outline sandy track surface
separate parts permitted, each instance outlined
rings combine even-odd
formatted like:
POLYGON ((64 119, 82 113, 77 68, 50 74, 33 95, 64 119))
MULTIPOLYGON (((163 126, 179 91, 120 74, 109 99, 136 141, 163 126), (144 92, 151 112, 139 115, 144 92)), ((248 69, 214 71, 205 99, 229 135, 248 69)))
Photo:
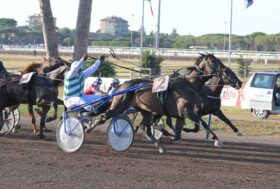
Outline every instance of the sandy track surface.
POLYGON ((0 188, 108 188, 162 188, 216 188, 279 188, 280 184, 280 141, 267 138, 262 139, 258 137, 234 137, 222 136, 225 146, 221 149, 214 147, 212 141, 204 140, 204 136, 197 134, 184 134, 181 141, 171 143, 167 141, 162 141, 167 150, 166 154, 160 154, 147 139, 138 133, 132 146, 128 151, 122 153, 114 152, 107 144, 104 129, 97 130, 87 135, 85 143, 80 151, 72 154, 66 154, 58 148, 55 138, 55 123, 50 127, 54 132, 46 133, 48 140, 39 140, 37 136, 33 135, 28 120, 21 119, 22 128, 16 134, 0 137, 0 160, 1 164, 0 171, 1 184, 0 188))

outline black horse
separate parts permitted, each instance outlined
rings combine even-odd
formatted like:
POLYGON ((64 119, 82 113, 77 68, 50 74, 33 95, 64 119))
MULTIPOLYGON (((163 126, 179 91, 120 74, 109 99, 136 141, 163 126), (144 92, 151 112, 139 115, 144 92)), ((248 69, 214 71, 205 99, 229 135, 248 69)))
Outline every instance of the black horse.
MULTIPOLYGON (((0 99, 1 99, 0 104, 0 109, 1 113, 4 108, 20 104, 25 104, 36 105, 42 108, 42 114, 40 122, 40 132, 39 134, 40 138, 43 138, 43 129, 45 125, 46 114, 49 110, 52 103, 57 97, 58 93, 58 88, 59 84, 63 81, 64 75, 66 71, 70 65, 69 63, 60 58, 50 58, 45 60, 46 62, 43 69, 47 73, 41 74, 43 73, 34 74, 29 82, 24 84, 19 84, 18 80, 10 82, 5 85, 1 86, 0 99)), ((0 116, 0 130, 3 125, 3 118, 4 117, 0 116)), ((31 69, 36 66, 35 64, 27 66, 31 69)))
MULTIPOLYGON (((33 72, 40 74, 46 74, 56 67, 56 59, 44 59, 44 62, 42 63, 33 63, 29 65, 19 72, 22 74, 33 72)), ((63 105, 64 107, 65 112, 66 110, 66 108, 63 103, 63 101, 57 98, 52 103, 54 110, 54 111, 51 117, 46 117, 46 122, 49 122, 54 120, 58 117, 57 116, 58 105, 63 105)), ((31 118, 32 126, 34 135, 35 134, 39 133, 38 132, 36 125, 36 120, 33 109, 33 104, 27 104, 28 111, 31 118)), ((35 110, 41 117, 42 115, 42 109, 38 107, 39 108, 35 108, 35 110)), ((44 130, 45 132, 49 132, 51 131, 44 126, 44 130)), ((70 63, 65 61, 69 66, 70 64, 70 63)), ((17 129, 21 128, 20 127, 20 126, 16 128, 17 129)))

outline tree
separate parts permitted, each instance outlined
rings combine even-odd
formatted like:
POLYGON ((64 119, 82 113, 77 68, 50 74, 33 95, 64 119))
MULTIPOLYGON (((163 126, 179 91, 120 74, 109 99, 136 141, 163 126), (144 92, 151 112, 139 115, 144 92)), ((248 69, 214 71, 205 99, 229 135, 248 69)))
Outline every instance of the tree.
POLYGON ((143 68, 150 68, 151 70, 151 74, 154 75, 159 75, 160 73, 160 65, 163 60, 163 58, 159 56, 155 55, 155 53, 151 51, 144 51, 143 54, 143 68))
POLYGON ((13 19, 7 18, 0 18, 0 27, 1 29, 6 28, 16 28, 17 25, 17 21, 13 19))
POLYGON ((243 57, 244 56, 240 56, 237 60, 238 68, 238 74, 240 77, 247 78, 249 76, 250 72, 249 66, 250 64, 249 62, 244 60, 243 57))
POLYGON ((0 18, 0 34, 2 34, 2 37, 0 37, 4 39, 3 43, 4 42, 6 44, 12 43, 14 36, 13 34, 17 33, 17 27, 16 29, 17 23, 17 21, 13 19, 7 18, 0 18))
POLYGON ((74 41, 72 37, 65 37, 64 39, 63 37, 62 45, 67 46, 72 46, 74 43, 74 41))
POLYGON ((80 0, 79 3, 79 7, 77 21, 76 28, 76 32, 75 36, 73 60, 79 60, 82 56, 87 50, 88 44, 89 38, 88 40, 89 35, 90 23, 91 19, 92 1, 93 0, 80 0))
MULTIPOLYGON (((93 74, 93 76, 98 77, 98 76, 103 77, 114 77, 116 74, 114 67, 111 65, 102 63, 98 70, 93 74)), ((94 64, 94 60, 89 60, 86 62, 86 66, 89 67, 93 64, 94 64)))
POLYGON ((172 28, 172 32, 171 32, 170 36, 173 37, 179 36, 179 34, 178 34, 176 29, 174 28, 172 28))
POLYGON ((54 19, 52 14, 51 3, 50 5, 50 0, 39 0, 40 4, 40 8, 42 16, 42 25, 44 40, 46 51, 47 58, 48 57, 59 57, 59 55, 57 43, 57 37, 54 23, 54 19))

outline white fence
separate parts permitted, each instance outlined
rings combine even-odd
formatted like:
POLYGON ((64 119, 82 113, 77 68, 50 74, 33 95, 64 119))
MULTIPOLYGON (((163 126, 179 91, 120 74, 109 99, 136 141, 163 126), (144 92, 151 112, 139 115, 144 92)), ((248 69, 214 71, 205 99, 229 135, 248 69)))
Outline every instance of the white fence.
MULTIPOLYGON (((156 50, 152 48, 143 48, 143 50, 149 50, 156 51, 156 55, 157 54, 164 57, 171 57, 169 56, 178 57, 196 57, 198 53, 213 53, 220 58, 228 58, 228 51, 214 50, 206 50, 184 49, 163 48, 156 50)), ((280 60, 280 52, 276 52, 254 51, 246 51, 232 50, 232 58, 239 58, 242 54, 243 58, 247 58, 257 60, 280 60)), ((87 51, 90 53, 103 54, 101 53, 110 54, 110 47, 114 50, 117 55, 134 55, 139 56, 141 51, 140 47, 121 47, 89 46, 87 51)), ((32 51, 36 50, 38 52, 45 51, 44 47, 40 46, 12 46, 4 45, 1 50, 18 51, 32 51)), ((73 47, 60 46, 59 49, 60 52, 69 53, 73 53, 73 47)))

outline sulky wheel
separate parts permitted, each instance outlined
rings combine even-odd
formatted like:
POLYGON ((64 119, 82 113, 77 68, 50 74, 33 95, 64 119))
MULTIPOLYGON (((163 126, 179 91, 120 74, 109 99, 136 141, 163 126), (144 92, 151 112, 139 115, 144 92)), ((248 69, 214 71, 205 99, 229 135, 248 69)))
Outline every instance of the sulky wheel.
POLYGON ((5 108, 2 112, 3 119, 4 123, 2 129, 0 131, 0 135, 7 135, 11 133, 14 127, 15 123, 14 115, 12 111, 11 112, 10 108, 5 108))
POLYGON ((19 122, 20 118, 20 113, 18 108, 14 109, 13 112, 15 121, 14 125, 17 126, 19 122))
POLYGON ((83 125, 77 118, 73 117, 67 117, 69 118, 62 119, 59 124, 57 128, 56 135, 57 143, 61 150, 63 150, 65 152, 70 153, 78 151, 81 147, 82 146, 85 139, 85 134, 84 130, 83 125))
POLYGON ((129 149, 133 142, 134 138, 134 129, 130 121, 126 115, 122 115, 114 118, 113 117, 109 126, 108 125, 107 134, 108 142, 112 148, 113 149, 116 151, 124 151, 128 149, 129 149))

